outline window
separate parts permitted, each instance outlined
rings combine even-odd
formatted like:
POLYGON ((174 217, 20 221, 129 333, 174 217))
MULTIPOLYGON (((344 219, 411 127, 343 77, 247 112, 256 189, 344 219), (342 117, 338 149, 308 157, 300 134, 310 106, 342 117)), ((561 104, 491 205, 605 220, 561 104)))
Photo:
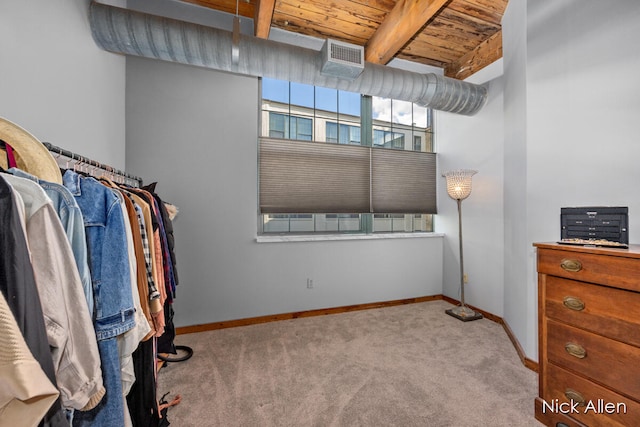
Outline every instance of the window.
POLYGON ((432 215, 424 212, 435 213, 435 156, 432 152, 431 111, 408 102, 372 97, 338 90, 286 82, 264 78, 262 82, 260 157, 260 201, 262 233, 348 233, 432 231, 432 215))
POLYGON ((414 135, 414 143, 413 150, 416 151, 423 151, 421 150, 422 144, 422 140, 421 136, 417 135, 414 135))
POLYGON ((328 142, 344 144, 352 144, 361 145, 361 140, 360 127, 351 125, 326 121, 326 141, 328 142))
POLYGON ((312 120, 308 118, 285 115, 280 113, 270 112, 269 115, 269 137, 288 139, 305 140, 312 141, 312 120))
POLYGON ((375 129, 373 132, 373 145, 381 147, 399 149, 404 149, 404 134, 396 132, 375 129))

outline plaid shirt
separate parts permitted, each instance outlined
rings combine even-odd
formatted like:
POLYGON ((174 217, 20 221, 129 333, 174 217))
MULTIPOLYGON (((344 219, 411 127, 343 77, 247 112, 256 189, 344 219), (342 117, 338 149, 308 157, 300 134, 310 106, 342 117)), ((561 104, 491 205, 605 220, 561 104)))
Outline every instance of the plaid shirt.
POLYGON ((151 254, 148 241, 148 236, 141 208, 129 194, 125 193, 133 204, 135 208, 142 239, 143 248, 146 270, 146 274, 149 291, 149 299, 152 300, 160 298, 160 294, 155 283, 152 270, 152 263, 151 254))

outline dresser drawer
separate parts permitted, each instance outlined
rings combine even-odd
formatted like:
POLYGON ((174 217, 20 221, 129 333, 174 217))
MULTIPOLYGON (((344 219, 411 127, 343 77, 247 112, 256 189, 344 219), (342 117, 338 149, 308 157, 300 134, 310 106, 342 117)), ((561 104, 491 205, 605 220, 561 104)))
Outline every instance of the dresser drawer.
POLYGON ((586 377, 596 379, 600 384, 624 394, 636 400, 640 400, 640 352, 640 348, 623 343, 548 319, 547 324, 547 360, 565 368, 570 369, 586 377))
POLYGON ((545 309, 547 317, 561 321, 624 342, 640 347, 640 293, 639 293, 579 282, 547 275, 544 282, 546 299, 545 300, 545 309))
POLYGON ((604 426, 629 427, 640 427, 640 403, 615 393, 608 389, 550 363, 546 366, 548 382, 543 397, 542 414, 565 414, 591 427, 604 426), (581 405, 577 405, 580 401, 584 401, 581 405))
POLYGON ((603 251, 599 254, 576 251, 543 248, 539 247, 537 252, 538 260, 537 269, 540 274, 545 274, 621 288, 634 291, 640 291, 640 262, 636 259, 617 255, 624 254, 623 249, 603 251))

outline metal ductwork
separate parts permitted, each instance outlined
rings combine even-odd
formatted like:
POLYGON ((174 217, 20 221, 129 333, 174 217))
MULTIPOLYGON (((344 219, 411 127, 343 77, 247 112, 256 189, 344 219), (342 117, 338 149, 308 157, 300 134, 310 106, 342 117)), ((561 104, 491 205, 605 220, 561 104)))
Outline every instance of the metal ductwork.
POLYGON ((103 49, 111 52, 162 60, 253 76, 270 78, 413 102, 437 110, 466 115, 472 115, 478 112, 486 102, 487 92, 485 87, 433 74, 422 74, 366 62, 362 73, 355 79, 341 78, 322 74, 322 52, 246 35, 239 35, 227 31, 93 2, 90 8, 90 22, 94 40, 103 49))

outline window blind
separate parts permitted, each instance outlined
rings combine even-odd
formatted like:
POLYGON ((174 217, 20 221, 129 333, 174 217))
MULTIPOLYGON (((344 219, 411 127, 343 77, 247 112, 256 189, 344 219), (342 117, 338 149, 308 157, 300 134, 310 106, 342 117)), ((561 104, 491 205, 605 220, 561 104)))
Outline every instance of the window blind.
POLYGON ((431 153, 378 148, 371 148, 371 169, 372 213, 417 213, 433 214, 437 213, 436 196, 436 153, 431 153))
POLYGON ((436 153, 414 152, 353 145, 261 138, 259 157, 259 205, 261 214, 287 213, 436 213, 436 153))

